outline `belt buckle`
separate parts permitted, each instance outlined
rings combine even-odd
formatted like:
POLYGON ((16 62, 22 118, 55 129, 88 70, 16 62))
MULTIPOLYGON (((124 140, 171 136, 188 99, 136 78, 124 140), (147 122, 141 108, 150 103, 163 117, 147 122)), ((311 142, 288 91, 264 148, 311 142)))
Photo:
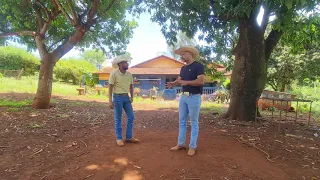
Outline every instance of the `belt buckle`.
POLYGON ((183 96, 184 94, 187 98, 188 97, 190 96, 189 92, 183 92, 183 96))

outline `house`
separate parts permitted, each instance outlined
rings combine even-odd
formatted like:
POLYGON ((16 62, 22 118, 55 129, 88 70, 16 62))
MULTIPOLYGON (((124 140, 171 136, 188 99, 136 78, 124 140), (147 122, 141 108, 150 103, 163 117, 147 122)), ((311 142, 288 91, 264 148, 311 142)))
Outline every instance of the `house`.
MULTIPOLYGON (((175 81, 179 75, 181 67, 185 65, 185 64, 179 61, 164 55, 162 55, 143 62, 139 64, 133 66, 128 69, 129 72, 132 73, 134 80, 134 87, 140 88, 142 90, 148 91, 154 87, 161 91, 165 89, 165 84, 168 82, 175 81)), ((99 71, 94 74, 98 74, 99 78, 99 83, 104 87, 108 85, 109 76, 111 72, 115 70, 114 68, 110 67, 106 67, 99 71)), ((220 80, 213 80, 208 76, 206 76, 204 88, 204 94, 210 94, 214 92, 217 84, 220 80)), ((220 65, 214 65, 219 72, 224 72, 226 68, 220 65)), ((181 87, 175 87, 179 93, 181 91, 181 87)))

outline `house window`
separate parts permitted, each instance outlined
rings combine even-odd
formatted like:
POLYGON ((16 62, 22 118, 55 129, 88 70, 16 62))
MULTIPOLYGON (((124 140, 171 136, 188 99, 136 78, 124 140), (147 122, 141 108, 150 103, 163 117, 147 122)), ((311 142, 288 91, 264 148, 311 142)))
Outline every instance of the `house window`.
POLYGON ((178 78, 172 78, 172 81, 174 81, 178 78))

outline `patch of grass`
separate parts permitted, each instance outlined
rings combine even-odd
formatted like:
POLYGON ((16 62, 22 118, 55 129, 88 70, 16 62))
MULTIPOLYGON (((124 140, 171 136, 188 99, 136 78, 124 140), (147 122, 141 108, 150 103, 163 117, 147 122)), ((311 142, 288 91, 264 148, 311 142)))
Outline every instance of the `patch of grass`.
POLYGON ((227 111, 227 108, 225 104, 220 104, 213 102, 203 102, 201 108, 201 113, 203 114, 207 114, 218 113, 218 115, 221 115, 227 111))
POLYGON ((20 111, 20 108, 12 107, 13 108, 9 108, 8 107, 7 112, 16 112, 20 111))
MULTIPOLYGON (((0 79, 0 92, 3 93, 17 92, 18 93, 30 93, 35 94, 37 89, 38 81, 38 77, 36 76, 30 76, 28 77, 24 76, 20 79, 10 78, 4 77, 0 79)), ((53 82, 53 88, 52 92, 53 94, 62 95, 77 95, 77 90, 75 89, 79 87, 78 85, 74 85, 58 82, 53 82)))
POLYGON ((14 101, 7 99, 0 99, 0 108, 1 106, 4 107, 19 107, 28 106, 32 104, 32 100, 26 100, 28 99, 21 101, 14 101))

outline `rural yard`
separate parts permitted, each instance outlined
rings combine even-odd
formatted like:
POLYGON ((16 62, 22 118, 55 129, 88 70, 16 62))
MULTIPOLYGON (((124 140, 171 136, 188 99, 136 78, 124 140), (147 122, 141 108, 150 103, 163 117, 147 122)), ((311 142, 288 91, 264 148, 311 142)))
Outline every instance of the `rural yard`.
POLYGON ((282 123, 280 133, 278 133, 278 124, 267 119, 261 119, 258 124, 234 121, 227 121, 218 118, 222 107, 211 107, 204 104, 201 113, 200 122, 200 131, 197 154, 193 157, 186 156, 187 151, 171 152, 170 148, 176 144, 178 129, 178 114, 176 101, 156 101, 152 102, 140 100, 133 103, 136 117, 134 131, 135 137, 141 140, 141 144, 127 144, 123 147, 117 147, 115 142, 113 112, 109 109, 105 100, 95 99, 79 96, 53 96, 53 107, 46 110, 36 110, 27 105, 15 106, 14 103, 32 101, 33 94, 15 93, 2 93, 1 97, 13 103, 6 107, 0 107, 0 176, 2 180, 23 179, 64 179, 139 180, 206 180, 215 179, 230 180, 237 179, 241 180, 250 179, 290 180, 295 179, 320 179, 320 151, 319 138, 314 136, 315 131, 308 129, 303 125, 287 123, 282 123))

